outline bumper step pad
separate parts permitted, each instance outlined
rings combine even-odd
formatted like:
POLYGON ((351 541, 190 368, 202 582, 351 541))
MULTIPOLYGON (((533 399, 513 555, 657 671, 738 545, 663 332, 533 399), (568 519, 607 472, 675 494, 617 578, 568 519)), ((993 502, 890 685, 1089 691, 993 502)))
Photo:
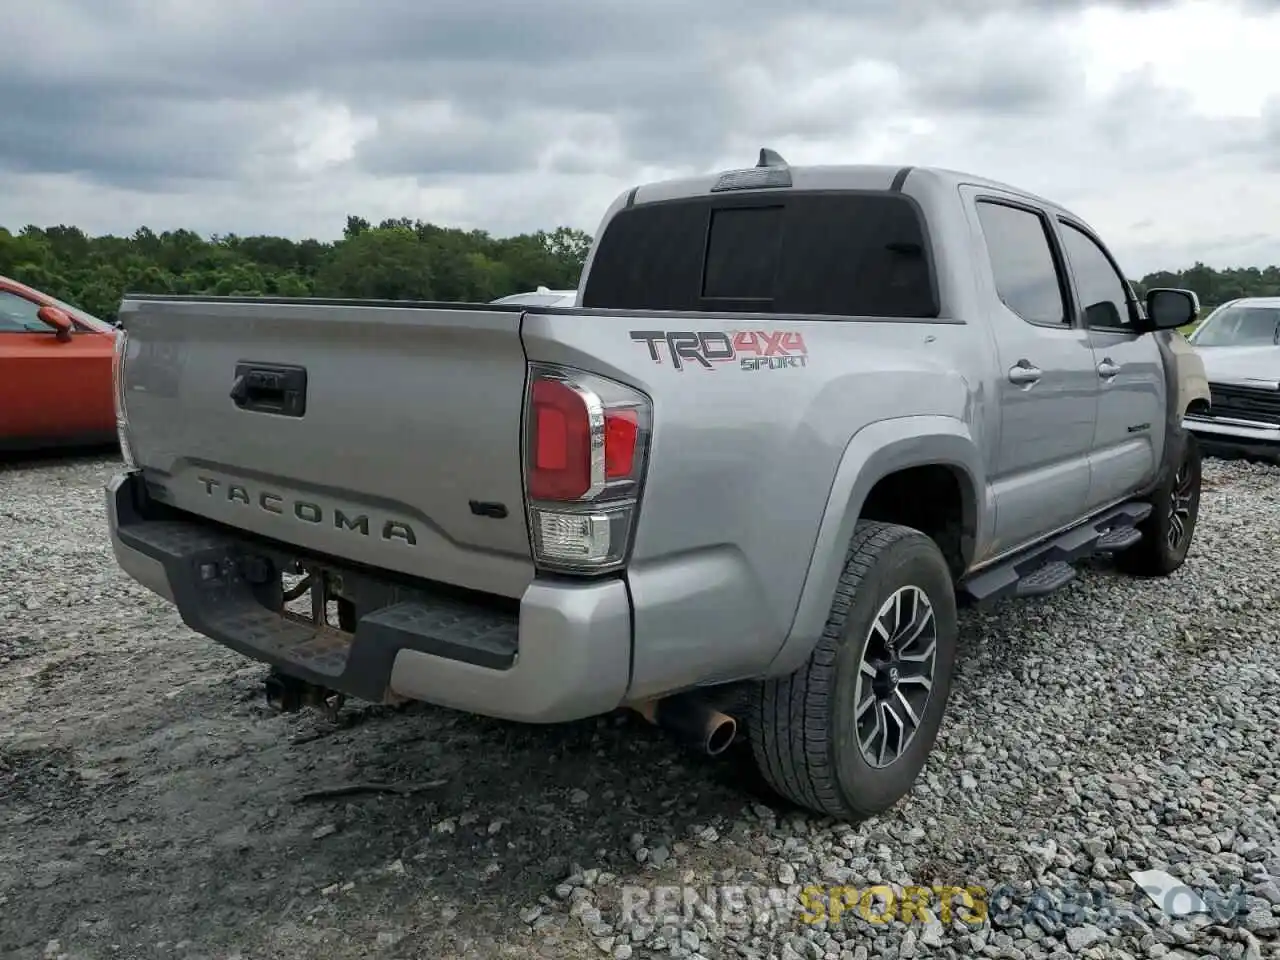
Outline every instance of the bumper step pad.
POLYGON ((414 650, 495 670, 509 669, 518 651, 518 616, 512 612, 449 596, 404 600, 363 615, 352 634, 267 605, 279 598, 279 584, 254 582, 246 573, 262 570, 264 555, 273 551, 205 526, 181 521, 132 519, 118 528, 121 541, 163 564, 179 611, 186 625, 244 655, 276 667, 281 673, 375 703, 394 700, 388 685, 398 651, 414 650))

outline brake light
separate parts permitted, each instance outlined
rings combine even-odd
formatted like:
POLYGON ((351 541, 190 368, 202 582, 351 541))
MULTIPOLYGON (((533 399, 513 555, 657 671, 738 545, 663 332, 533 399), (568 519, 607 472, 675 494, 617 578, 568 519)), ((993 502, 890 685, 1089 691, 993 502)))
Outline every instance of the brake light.
POLYGON ((602 417, 601 409, 590 410, 588 396, 578 392, 567 382, 550 379, 540 379, 533 382, 531 392, 533 461, 529 469, 528 490, 531 499, 572 500, 588 495, 593 485, 591 450, 592 419, 602 417))
POLYGON ((651 402, 640 392, 609 379, 566 368, 531 364, 526 423, 526 489, 535 559, 541 567, 567 572, 610 571, 625 562, 642 482, 651 417, 651 402))

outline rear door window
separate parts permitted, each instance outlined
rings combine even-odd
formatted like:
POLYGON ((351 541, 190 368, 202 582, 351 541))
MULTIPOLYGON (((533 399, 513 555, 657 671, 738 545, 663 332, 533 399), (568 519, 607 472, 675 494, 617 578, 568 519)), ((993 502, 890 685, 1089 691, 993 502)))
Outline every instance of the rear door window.
POLYGON ((1050 243, 1047 223, 1041 215, 1028 209, 991 201, 979 201, 976 206, 998 295, 1007 308, 1027 322, 1042 326, 1061 327, 1068 323, 1062 284, 1050 243))
POLYGON ((733 312, 909 318, 937 317, 939 309, 925 226, 918 208, 908 198, 894 193, 789 192, 749 197, 698 197, 642 205, 620 211, 605 228, 587 278, 582 304, 587 307, 639 310, 733 312))

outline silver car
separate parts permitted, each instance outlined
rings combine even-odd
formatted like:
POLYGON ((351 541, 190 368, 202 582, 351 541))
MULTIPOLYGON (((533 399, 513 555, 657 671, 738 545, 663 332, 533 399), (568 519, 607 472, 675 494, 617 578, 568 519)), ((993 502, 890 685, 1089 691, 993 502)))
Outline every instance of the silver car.
POLYGON ((1201 357, 1210 386, 1211 407, 1192 408, 1185 419, 1186 427, 1196 435, 1207 452, 1230 456, 1247 456, 1280 461, 1280 297, 1254 297, 1232 300, 1213 311, 1187 339, 1201 357))

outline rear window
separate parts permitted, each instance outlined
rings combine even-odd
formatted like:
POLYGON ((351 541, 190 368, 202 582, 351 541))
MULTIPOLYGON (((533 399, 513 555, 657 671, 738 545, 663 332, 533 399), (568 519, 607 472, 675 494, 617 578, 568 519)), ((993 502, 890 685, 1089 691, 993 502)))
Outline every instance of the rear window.
POLYGON ((764 196, 700 197, 643 205, 620 211, 605 228, 588 276, 582 303, 587 307, 638 310, 747 312, 843 316, 936 317, 939 311, 923 222, 916 206, 904 196, 888 193, 797 193, 764 196))

